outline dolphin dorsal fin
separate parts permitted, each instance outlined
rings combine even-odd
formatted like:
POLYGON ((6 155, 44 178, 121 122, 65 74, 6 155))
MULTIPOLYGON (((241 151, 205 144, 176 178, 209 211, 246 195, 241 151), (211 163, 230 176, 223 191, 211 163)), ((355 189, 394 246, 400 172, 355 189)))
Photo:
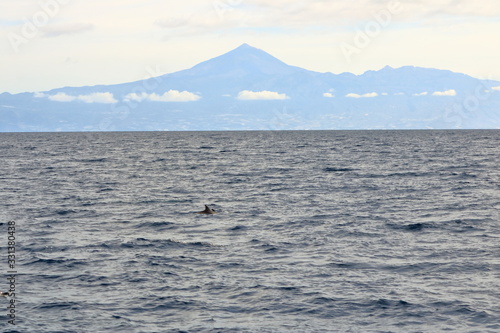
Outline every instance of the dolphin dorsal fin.
POLYGON ((212 214, 216 213, 216 211, 212 209, 207 205, 205 203, 205 209, 203 211, 196 213, 199 214, 212 214))

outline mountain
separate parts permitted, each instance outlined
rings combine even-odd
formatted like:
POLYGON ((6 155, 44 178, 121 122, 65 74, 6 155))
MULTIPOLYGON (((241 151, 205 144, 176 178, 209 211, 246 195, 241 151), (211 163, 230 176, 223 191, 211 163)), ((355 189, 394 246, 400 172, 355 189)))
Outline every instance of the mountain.
POLYGON ((188 69, 139 81, 120 84, 79 87, 66 87, 38 93, 0 94, 0 132, 30 131, 97 131, 120 130, 233 130, 298 129, 386 129, 463 128, 500 128, 500 81, 482 80, 450 71, 407 66, 399 68, 386 67, 377 71, 368 71, 361 75, 321 73, 291 66, 259 49, 244 44, 229 52, 188 69))
POLYGON ((250 75, 278 75, 282 74, 287 75, 291 74, 297 71, 306 71, 300 68, 289 66, 280 60, 261 50, 250 46, 246 43, 233 50, 225 54, 201 63, 188 70, 179 72, 179 74, 193 76, 217 76, 221 74, 228 76, 234 76, 238 77, 250 75))

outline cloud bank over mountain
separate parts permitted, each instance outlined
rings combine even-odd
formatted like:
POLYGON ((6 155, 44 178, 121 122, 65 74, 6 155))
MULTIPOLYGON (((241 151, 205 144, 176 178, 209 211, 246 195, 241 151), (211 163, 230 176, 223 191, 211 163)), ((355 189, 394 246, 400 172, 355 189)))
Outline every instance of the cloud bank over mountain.
POLYGON ((375 92, 371 92, 373 93, 366 93, 361 95, 359 94, 353 93, 349 93, 345 95, 346 97, 351 98, 366 98, 377 97, 379 94, 375 92))
POLYGON ((149 94, 144 92, 139 94, 137 93, 128 93, 124 98, 124 102, 133 101, 141 102, 145 100, 161 102, 183 102, 196 101, 200 99, 201 97, 194 93, 186 91, 181 92, 177 90, 170 90, 160 95, 153 93, 149 94))
POLYGON ((43 93, 37 92, 33 94, 33 97, 38 98, 46 98, 51 101, 60 102, 65 102, 82 101, 86 103, 98 103, 111 104, 119 102, 114 98, 113 93, 105 92, 99 92, 93 93, 86 95, 81 95, 75 96, 69 95, 63 92, 59 92, 55 94, 51 95, 43 93))
POLYGON ((282 100, 290 98, 285 94, 283 93, 281 94, 277 92, 271 91, 259 91, 255 92, 253 91, 245 90, 238 93, 237 99, 242 100, 282 100))

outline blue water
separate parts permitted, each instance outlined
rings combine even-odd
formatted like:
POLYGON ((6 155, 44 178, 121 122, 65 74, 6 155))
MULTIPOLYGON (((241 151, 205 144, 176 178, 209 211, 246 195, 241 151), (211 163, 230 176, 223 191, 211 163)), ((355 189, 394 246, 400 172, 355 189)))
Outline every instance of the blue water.
MULTIPOLYGON (((8 324, 7 307, 10 298, 0 299, 6 306, 0 312, 0 327, 5 332, 252 332, 500 332, 500 131, 342 131, 274 132, 26 133, 0 134, 0 220, 4 235, 0 244, 4 259, 0 267, 6 277, 7 221, 16 221, 16 326, 8 324), (206 203, 221 213, 213 215, 197 215, 206 203)), ((0 285, 0 291, 9 288, 6 278, 0 285)))

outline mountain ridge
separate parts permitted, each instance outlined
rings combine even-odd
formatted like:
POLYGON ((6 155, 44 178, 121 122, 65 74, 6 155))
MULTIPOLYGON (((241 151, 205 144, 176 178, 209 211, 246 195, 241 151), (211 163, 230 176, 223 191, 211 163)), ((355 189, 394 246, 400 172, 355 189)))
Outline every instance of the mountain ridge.
MULTIPOLYGON (((207 75, 199 72, 210 70, 206 67, 223 67, 219 65, 225 65, 227 70, 227 63, 236 63, 237 69, 241 69, 241 65, 245 59, 236 59, 240 61, 235 61, 234 55, 252 56, 259 61, 261 66, 257 72, 270 75, 289 75, 295 72, 304 72, 315 75, 321 75, 338 77, 359 78, 367 77, 373 75, 380 75, 381 73, 400 74, 406 74, 406 71, 432 73, 445 73, 476 80, 481 80, 467 74, 444 69, 438 69, 418 66, 406 65, 399 67, 394 67, 387 65, 378 70, 368 70, 361 74, 354 74, 349 72, 345 72, 337 74, 330 72, 321 72, 313 71, 295 66, 289 65, 260 49, 250 46, 246 42, 236 48, 228 52, 199 63, 189 68, 169 73, 163 74, 153 78, 164 78, 188 76, 207 75), (262 57, 254 56, 258 54, 278 63, 281 68, 273 71, 269 70, 269 61, 266 62, 262 61, 262 57)), ((56 92, 62 89, 71 89, 101 87, 108 87, 131 84, 143 81, 142 79, 128 82, 115 84, 106 84, 79 86, 69 86, 51 89, 43 92, 56 92)), ((251 74, 255 71, 238 71, 236 74, 251 74)), ((254 69, 258 66, 251 66, 254 69)))
POLYGON ((480 80, 467 75, 446 70, 409 66, 396 67, 386 66, 379 70, 369 70, 362 74, 317 72, 289 65, 264 51, 243 43, 233 50, 195 65, 187 69, 142 80, 110 85, 58 88, 43 92, 0 95, 0 131, 133 130, 208 130, 271 129, 279 118, 279 129, 309 129, 428 128, 500 128, 500 81, 480 80))

